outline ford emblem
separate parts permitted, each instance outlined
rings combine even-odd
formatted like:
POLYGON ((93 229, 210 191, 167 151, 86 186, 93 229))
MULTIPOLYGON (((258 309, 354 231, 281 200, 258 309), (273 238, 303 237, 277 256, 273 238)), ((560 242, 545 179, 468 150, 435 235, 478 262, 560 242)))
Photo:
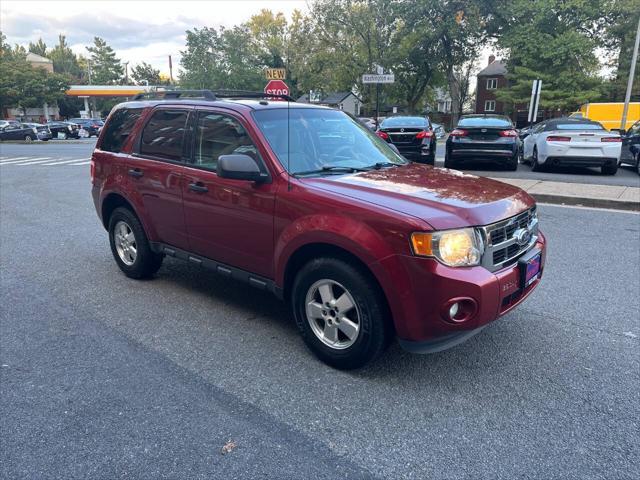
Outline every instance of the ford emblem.
POLYGON ((521 229, 518 229, 514 232, 513 237, 518 245, 521 247, 527 245, 531 238, 531 232, 527 229, 519 228, 521 229))

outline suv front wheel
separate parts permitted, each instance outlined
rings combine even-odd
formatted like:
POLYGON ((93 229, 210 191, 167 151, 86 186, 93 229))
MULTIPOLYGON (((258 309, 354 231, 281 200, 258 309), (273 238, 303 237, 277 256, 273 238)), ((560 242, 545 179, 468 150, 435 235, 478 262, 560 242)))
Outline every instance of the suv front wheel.
POLYGON ((109 239, 112 252, 118 266, 128 277, 137 279, 149 277, 156 273, 163 261, 163 256, 152 251, 143 228, 139 220, 129 209, 121 207, 114 210, 109 222, 109 239))
POLYGON ((305 265, 296 276, 292 291, 291 302, 297 325, 307 346, 324 362, 338 369, 352 369, 361 367, 378 357, 386 348, 392 336, 391 325, 388 311, 381 288, 367 275, 359 269, 340 259, 327 257, 315 259, 305 265))

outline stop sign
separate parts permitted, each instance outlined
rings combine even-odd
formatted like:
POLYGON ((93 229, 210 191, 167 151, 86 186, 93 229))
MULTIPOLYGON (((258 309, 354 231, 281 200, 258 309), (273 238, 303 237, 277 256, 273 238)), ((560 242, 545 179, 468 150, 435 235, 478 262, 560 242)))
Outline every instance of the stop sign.
POLYGON ((290 93, 289 88, 285 82, 281 80, 270 80, 265 87, 263 91, 267 94, 278 95, 289 95, 290 93))

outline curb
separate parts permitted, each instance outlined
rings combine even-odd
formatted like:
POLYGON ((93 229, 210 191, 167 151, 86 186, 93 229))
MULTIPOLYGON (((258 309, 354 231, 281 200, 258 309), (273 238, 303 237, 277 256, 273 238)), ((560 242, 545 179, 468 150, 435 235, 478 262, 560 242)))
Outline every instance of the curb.
POLYGON ((586 197, 575 197, 559 195, 539 193, 535 193, 527 192, 538 202, 551 204, 577 206, 633 211, 640 211, 640 203, 631 201, 617 200, 600 198, 586 197))

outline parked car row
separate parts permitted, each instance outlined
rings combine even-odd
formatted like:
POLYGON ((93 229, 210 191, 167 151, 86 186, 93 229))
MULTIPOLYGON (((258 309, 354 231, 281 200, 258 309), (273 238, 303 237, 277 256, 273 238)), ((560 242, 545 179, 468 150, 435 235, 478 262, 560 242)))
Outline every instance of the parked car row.
POLYGON ((51 139, 75 139, 83 137, 87 137, 98 136, 104 124, 101 119, 89 119, 75 118, 68 121, 51 120, 44 124, 29 122, 20 122, 16 120, 0 120, 0 141, 15 140, 19 140, 29 142, 36 140, 47 141, 51 139))

